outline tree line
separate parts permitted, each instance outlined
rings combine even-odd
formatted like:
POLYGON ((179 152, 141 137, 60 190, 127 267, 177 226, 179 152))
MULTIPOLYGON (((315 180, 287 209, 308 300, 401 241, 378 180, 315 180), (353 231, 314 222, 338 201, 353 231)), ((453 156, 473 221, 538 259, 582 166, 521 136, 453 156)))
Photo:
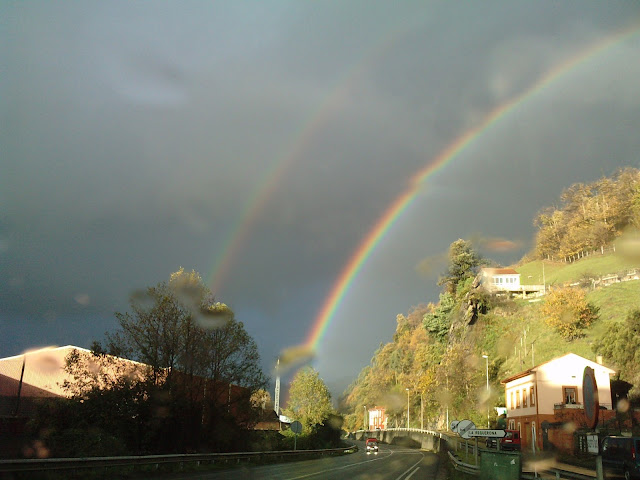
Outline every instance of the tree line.
MULTIPOLYGON (((408 409, 411 427, 442 428, 447 415, 451 418, 468 418, 481 423, 486 420, 486 405, 490 400, 486 394, 484 365, 480 365, 473 336, 468 334, 476 316, 476 312, 486 311, 497 300, 476 288, 475 279, 479 268, 490 263, 476 252, 469 241, 460 239, 449 245, 448 266, 438 283, 443 287, 439 302, 416 306, 407 315, 399 314, 396 318, 396 331, 391 342, 379 346, 372 359, 346 391, 341 403, 344 410, 353 412, 345 417, 347 429, 363 428, 366 409, 381 406, 386 408, 389 427, 406 427, 408 409)), ((495 381, 500 362, 494 360, 490 369, 490 378, 495 381)))
MULTIPOLYGON (((25 456, 58 457, 101 456, 293 449, 293 435, 287 431, 258 432, 252 428, 269 410, 268 378, 261 369, 257 345, 228 306, 215 300, 197 272, 182 269, 170 275, 169 280, 135 293, 130 297, 130 312, 115 314, 119 327, 113 332, 106 332, 104 342, 94 341, 90 353, 74 350, 65 360, 65 370, 71 379, 63 385, 70 398, 49 399, 40 404, 36 415, 27 425, 31 443, 25 449, 25 456)), ((308 366, 297 372, 291 384, 289 401, 284 413, 304 424, 304 434, 298 443, 299 448, 326 448, 339 446, 342 417, 335 414, 328 389, 315 370, 308 366)), ((271 421, 278 417, 266 415, 271 421)))
POLYGON ((131 295, 129 312, 115 314, 120 328, 106 335, 104 343, 94 342, 89 356, 76 351, 66 358, 65 370, 73 380, 64 383, 70 399, 51 400, 42 404, 38 413, 29 426, 36 443, 46 447, 50 456, 78 456, 225 451, 247 448, 253 439, 246 431, 256 420, 257 411, 252 404, 252 396, 267 387, 268 379, 261 370, 257 345, 228 306, 216 301, 197 272, 181 269, 164 282, 131 295))
POLYGON ((553 260, 573 260, 589 252, 597 251, 601 252, 628 228, 640 229, 640 170, 630 167, 618 170, 611 178, 604 177, 592 183, 575 183, 562 192, 559 205, 543 208, 535 217, 534 224, 538 229, 535 242, 535 254, 537 258, 553 260))

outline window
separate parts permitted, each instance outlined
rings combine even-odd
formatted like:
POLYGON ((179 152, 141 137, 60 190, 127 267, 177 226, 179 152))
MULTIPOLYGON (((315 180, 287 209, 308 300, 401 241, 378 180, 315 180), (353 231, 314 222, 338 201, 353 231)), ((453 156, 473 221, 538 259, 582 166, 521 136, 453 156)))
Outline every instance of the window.
POLYGON ((578 402, 577 393, 577 387, 563 387, 563 395, 564 403, 567 404, 575 404, 578 402))
POLYGON ((522 402, 523 408, 527 407, 527 399, 528 395, 527 394, 527 390, 526 388, 522 390, 522 402))
POLYGON ((515 408, 514 397, 514 393, 515 392, 511 391, 510 398, 510 408, 513 409, 515 408))
POLYGON ((516 391, 516 408, 520 408, 520 390, 516 391))
POLYGON ((534 387, 531 387, 530 390, 530 405, 533 406, 535 405, 535 394, 534 387))

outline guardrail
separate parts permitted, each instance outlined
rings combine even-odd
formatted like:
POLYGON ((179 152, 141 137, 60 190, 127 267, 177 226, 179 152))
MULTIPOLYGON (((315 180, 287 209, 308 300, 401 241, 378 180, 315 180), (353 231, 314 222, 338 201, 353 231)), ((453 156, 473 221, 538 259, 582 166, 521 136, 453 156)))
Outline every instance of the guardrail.
MULTIPOLYGON (((394 431, 402 431, 424 433, 436 436, 446 441, 451 450, 447 452, 453 467, 457 470, 475 476, 479 476, 480 472, 480 466, 463 462, 452 451, 456 452, 464 450, 466 455, 476 455, 475 447, 476 447, 475 441, 469 441, 447 432, 441 432, 411 428, 391 428, 385 430, 394 431)), ((532 480, 542 478, 554 478, 557 480, 598 480, 597 473, 589 474, 580 473, 569 470, 554 467, 552 468, 542 469, 535 472, 523 472, 520 478, 524 480, 532 480)), ((478 453, 488 450, 478 445, 478 453)), ((376 432, 369 430, 360 430, 357 432, 376 432)))
MULTIPOLYGON (((547 469, 542 469, 536 472, 525 472, 521 473, 520 479, 525 480, 532 480, 544 478, 549 478, 550 475, 557 480, 597 480, 597 475, 588 475, 575 472, 568 470, 557 468, 551 468, 547 469)), ((455 455, 450 452, 447 452, 453 467, 457 470, 471 475, 478 476, 480 473, 480 467, 476 465, 467 464, 458 459, 455 455)))
MULTIPOLYGON (((597 477, 595 476, 584 475, 566 470, 556 469, 552 469, 548 470, 542 471, 538 473, 544 473, 554 475, 556 480, 597 480, 597 477)), ((526 480, 533 480, 543 478, 533 473, 528 472, 521 475, 521 479, 526 480)))
POLYGON ((348 447, 332 449, 282 451, 220 453, 198 454, 182 454, 135 456, 107 457, 61 458, 37 459, 8 459, 0 460, 0 472, 67 470, 118 467, 129 466, 154 465, 157 469, 160 464, 179 464, 183 469, 185 464, 194 463, 199 466, 203 463, 208 464, 214 464, 218 462, 228 463, 255 460, 264 461, 289 457, 299 457, 311 455, 318 456, 354 453, 358 448, 355 444, 348 447))

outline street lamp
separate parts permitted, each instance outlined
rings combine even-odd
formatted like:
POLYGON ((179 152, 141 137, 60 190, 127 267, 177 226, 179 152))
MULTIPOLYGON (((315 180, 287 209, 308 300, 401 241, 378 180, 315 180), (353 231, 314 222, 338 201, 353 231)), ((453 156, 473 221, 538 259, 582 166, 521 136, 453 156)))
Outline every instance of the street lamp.
POLYGON ((363 405, 364 410, 363 423, 363 430, 367 431, 367 406, 365 405, 363 405))
POLYGON ((410 419, 409 414, 410 416, 409 401, 409 388, 406 388, 407 394, 407 429, 409 429, 410 419))
POLYGON ((487 400, 487 428, 490 428, 489 415, 489 387, 488 366, 488 355, 482 355, 482 356, 486 361, 486 380, 487 400))

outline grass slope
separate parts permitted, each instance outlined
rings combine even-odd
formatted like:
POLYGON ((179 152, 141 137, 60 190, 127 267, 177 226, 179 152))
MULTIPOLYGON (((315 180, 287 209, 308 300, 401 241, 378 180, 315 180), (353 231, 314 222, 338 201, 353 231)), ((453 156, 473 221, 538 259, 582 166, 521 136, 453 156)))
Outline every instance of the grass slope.
MULTIPOLYGON (((499 380, 506 378, 519 372, 567 353, 572 352, 595 361, 596 355, 592 348, 592 343, 609 328, 610 322, 622 322, 631 310, 640 308, 640 279, 598 288, 588 293, 587 300, 599 308, 599 319, 585 333, 585 337, 567 342, 547 326, 540 312, 540 307, 544 299, 534 302, 527 300, 517 299, 493 310, 478 322, 474 340, 483 353, 488 351, 491 359, 503 358, 505 362, 500 369, 499 380)), ((569 264, 544 261, 544 275, 547 286, 578 282, 585 277, 595 277, 627 271, 640 266, 630 263, 620 256, 612 255, 595 255, 569 264)), ((542 284, 542 261, 535 261, 514 267, 521 275, 521 284, 542 284)))

